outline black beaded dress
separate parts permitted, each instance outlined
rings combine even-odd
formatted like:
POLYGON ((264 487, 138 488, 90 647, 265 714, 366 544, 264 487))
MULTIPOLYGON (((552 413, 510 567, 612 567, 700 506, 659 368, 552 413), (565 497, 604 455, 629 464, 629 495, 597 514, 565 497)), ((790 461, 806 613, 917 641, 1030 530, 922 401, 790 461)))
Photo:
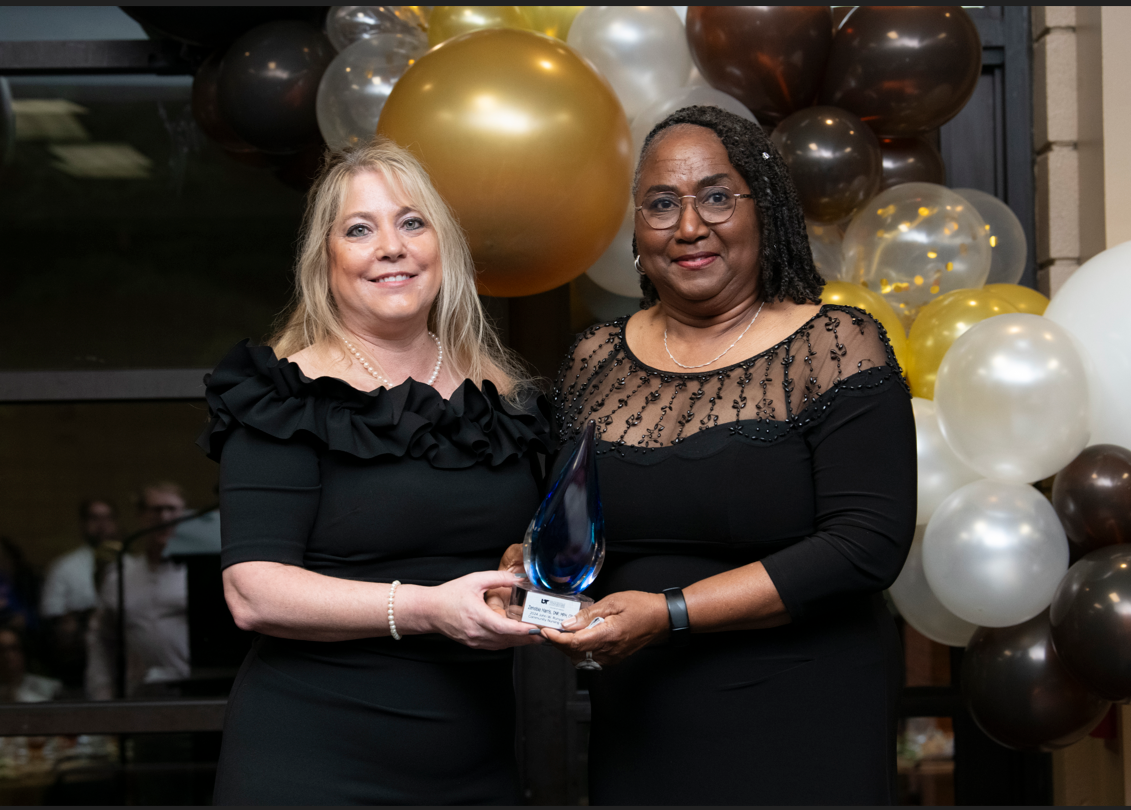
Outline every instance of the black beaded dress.
MULTIPOLYGON (((522 409, 503 400, 489 381, 480 389, 467 380, 446 400, 432 387, 413 381, 366 394, 335 378, 306 379, 297 366, 247 342, 239 344, 205 381, 212 422, 199 443, 221 465, 222 565, 269 560, 351 580, 434 585, 477 571, 495 570, 506 547, 520 541, 540 498, 540 462, 549 447, 549 405, 541 398, 522 409)), ((214 799, 216 804, 517 804, 511 651, 475 651, 439 635, 416 635, 329 643, 258 636, 237 678, 228 706, 214 799)))
POLYGON ((562 444, 557 465, 567 458, 586 422, 595 419, 607 545, 607 560, 589 595, 683 587, 727 570, 762 560, 788 611, 792 622, 774 629, 693 634, 685 649, 656 644, 588 678, 593 715, 588 759, 592 804, 883 804, 893 802, 896 710, 903 669, 899 639, 880 592, 897 577, 912 541, 916 503, 916 443, 910 396, 882 327, 861 310, 828 305, 782 343, 726 369, 681 375, 652 369, 634 356, 624 337, 626 318, 584 331, 563 366, 555 397, 555 417, 562 444))

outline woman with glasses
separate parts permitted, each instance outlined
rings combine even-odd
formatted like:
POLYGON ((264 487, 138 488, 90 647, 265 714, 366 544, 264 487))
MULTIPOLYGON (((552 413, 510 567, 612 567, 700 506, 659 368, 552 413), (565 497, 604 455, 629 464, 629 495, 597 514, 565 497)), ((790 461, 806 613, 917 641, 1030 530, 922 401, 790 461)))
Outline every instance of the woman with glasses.
POLYGON ((521 537, 540 499, 540 460, 549 446, 548 411, 493 334, 476 294, 475 269, 461 229, 416 159, 389 140, 380 140, 328 155, 310 193, 297 265, 295 305, 269 346, 237 345, 205 382, 213 420, 200 443, 219 462, 225 596, 238 625, 259 634, 234 684, 227 712, 214 799, 216 804, 513 804, 518 802, 510 647, 541 642, 535 627, 506 618, 504 601, 517 575, 495 570, 504 549, 521 537))
POLYGON ((596 420, 608 557, 593 589, 600 600, 559 631, 543 630, 545 636, 591 673, 590 801, 595 804, 882 804, 894 801, 896 703, 902 681, 900 643, 880 593, 898 576, 913 537, 916 497, 916 448, 910 396, 882 327, 862 310, 820 303, 823 282, 814 269, 800 206, 783 161, 759 126, 715 107, 690 107, 674 113, 654 128, 645 142, 634 182, 636 259, 646 308, 630 317, 588 329, 574 345, 557 381, 556 420, 565 460, 588 421, 596 420))

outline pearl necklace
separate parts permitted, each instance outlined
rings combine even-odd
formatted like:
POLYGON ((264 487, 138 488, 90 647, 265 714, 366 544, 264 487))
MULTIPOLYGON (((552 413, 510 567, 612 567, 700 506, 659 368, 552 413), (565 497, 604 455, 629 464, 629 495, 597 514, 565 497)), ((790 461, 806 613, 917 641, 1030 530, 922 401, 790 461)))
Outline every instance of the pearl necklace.
POLYGON ((712 364, 716 362, 728 353, 745 335, 753 325, 762 310, 764 304, 764 300, 759 307, 750 323, 739 337, 725 350, 715 358, 702 364, 694 365, 686 365, 680 362, 673 356, 668 347, 667 338, 667 328, 665 328, 663 339, 665 349, 670 359, 678 366, 685 369, 698 369, 712 364))
MULTIPOLYGON (((349 351, 358 361, 367 372, 386 388, 390 389, 394 387, 391 381, 374 369, 362 353, 348 340, 343 338, 344 343, 349 351)), ((437 359, 427 383, 430 387, 435 383, 439 375, 442 363, 443 353, 442 346, 438 337, 429 330, 428 335, 436 342, 438 352, 437 359)))

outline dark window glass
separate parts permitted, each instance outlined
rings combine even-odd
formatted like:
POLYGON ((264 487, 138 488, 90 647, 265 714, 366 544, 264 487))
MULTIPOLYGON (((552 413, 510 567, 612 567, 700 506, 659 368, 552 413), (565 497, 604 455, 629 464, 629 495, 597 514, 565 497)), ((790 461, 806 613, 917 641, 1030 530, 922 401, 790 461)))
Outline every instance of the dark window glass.
POLYGON ((295 239, 303 206, 303 193, 286 184, 286 159, 244 158, 242 163, 207 140, 192 119, 190 76, 78 76, 9 78, 16 125, 16 144, 0 180, 0 242, 4 247, 0 277, 0 369, 76 369, 210 367, 241 337, 263 338, 288 300, 295 239))

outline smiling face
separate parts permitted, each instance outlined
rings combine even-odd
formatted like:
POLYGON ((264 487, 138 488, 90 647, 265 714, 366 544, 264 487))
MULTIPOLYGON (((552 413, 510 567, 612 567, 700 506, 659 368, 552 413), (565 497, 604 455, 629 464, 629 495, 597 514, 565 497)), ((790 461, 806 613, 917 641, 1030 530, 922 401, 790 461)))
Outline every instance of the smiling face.
POLYGON ((428 313, 439 292, 441 280, 440 248, 437 234, 431 223, 380 173, 367 171, 348 178, 338 218, 332 226, 328 242, 330 287, 345 327, 356 334, 379 334, 388 329, 397 330, 427 322, 428 313))
MULTIPOLYGON (((642 270, 655 285, 662 302, 671 305, 725 309, 758 293, 759 235, 756 206, 753 199, 740 198, 730 219, 720 224, 706 224, 697 214, 690 198, 682 200, 684 206, 677 222, 667 229, 652 229, 638 211, 635 221, 635 233, 642 270)), ((652 195, 665 192, 679 196, 694 195, 708 187, 722 187, 735 194, 750 194, 750 187, 731 163, 722 142, 709 128, 682 124, 664 132, 650 148, 640 169, 635 205, 640 206, 652 195)))

